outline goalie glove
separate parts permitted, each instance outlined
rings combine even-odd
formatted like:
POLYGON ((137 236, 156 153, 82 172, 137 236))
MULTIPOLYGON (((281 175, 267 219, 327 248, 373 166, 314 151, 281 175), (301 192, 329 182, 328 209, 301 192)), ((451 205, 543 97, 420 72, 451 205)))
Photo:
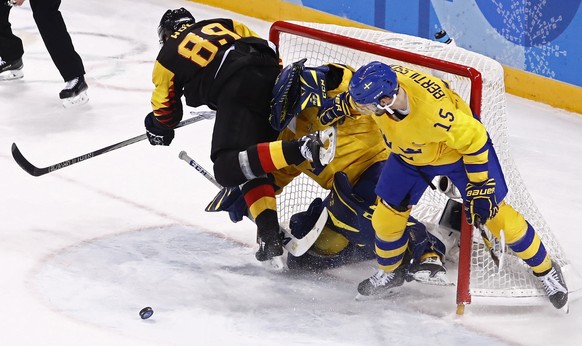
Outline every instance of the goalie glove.
POLYGON ((303 59, 285 67, 281 72, 277 78, 273 90, 273 97, 271 101, 271 113, 269 119, 271 125, 276 131, 281 131, 303 110, 309 107, 321 107, 322 103, 325 98, 325 79, 330 67, 324 66, 315 68, 305 67, 304 64, 307 59, 303 59))
POLYGON ((350 94, 346 91, 339 94, 333 98, 325 100, 318 114, 318 119, 322 125, 330 125, 337 121, 342 122, 345 116, 351 116, 350 110, 350 106, 351 98, 350 94))
POLYGON ((489 219, 493 217, 497 214, 499 207, 495 197, 496 184, 494 179, 491 178, 483 182, 477 183, 469 182, 466 187, 466 199, 464 203, 464 207, 468 223, 474 225, 480 223, 484 224, 489 219))

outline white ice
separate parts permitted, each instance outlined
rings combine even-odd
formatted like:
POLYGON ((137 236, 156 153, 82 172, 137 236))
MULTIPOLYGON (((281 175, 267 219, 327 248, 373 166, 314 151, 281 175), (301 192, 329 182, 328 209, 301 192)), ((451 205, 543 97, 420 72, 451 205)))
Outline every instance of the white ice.
MULTIPOLYGON (((150 111, 151 71, 158 47, 155 27, 166 8, 187 7, 197 18, 228 17, 238 19, 266 37, 270 23, 182 0, 64 1, 61 8, 74 43, 86 66, 90 100, 86 106, 64 110, 57 95, 64 84, 46 52, 27 5, 11 11, 12 27, 25 43, 25 79, 0 83, 0 344, 5 345, 364 345, 472 344, 581 345, 582 303, 574 300, 567 316, 548 305, 533 307, 498 307, 468 306, 464 317, 455 316, 455 289, 411 284, 404 293, 389 300, 354 302, 356 284, 374 272, 372 264, 350 274, 347 269, 324 276, 276 274, 265 271, 254 259, 254 226, 248 221, 232 225, 226 216, 202 211, 217 189, 177 156, 183 149, 210 170, 209 147, 211 120, 178 129, 171 147, 153 147, 144 141, 39 177, 32 177, 15 164, 9 149, 14 141, 33 164, 44 167, 144 133, 143 118, 150 111), (148 305, 156 311, 150 320, 141 320, 137 312, 148 305)), ((528 188, 573 265, 582 271, 582 238, 578 211, 582 208, 582 116, 509 95, 508 112, 511 150, 528 188)))

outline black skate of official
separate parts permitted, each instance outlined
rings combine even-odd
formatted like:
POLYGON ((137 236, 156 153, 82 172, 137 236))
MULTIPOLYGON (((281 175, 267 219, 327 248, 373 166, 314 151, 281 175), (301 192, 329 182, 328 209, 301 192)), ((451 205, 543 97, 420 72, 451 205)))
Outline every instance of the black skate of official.
POLYGON ((87 93, 88 86, 86 82, 84 76, 80 76, 66 82, 65 88, 59 93, 59 96, 62 101, 65 108, 69 108, 75 106, 87 103, 89 100, 87 93))
POLYGON ((23 78, 23 63, 21 58, 13 61, 4 61, 0 59, 0 81, 20 79, 23 78))

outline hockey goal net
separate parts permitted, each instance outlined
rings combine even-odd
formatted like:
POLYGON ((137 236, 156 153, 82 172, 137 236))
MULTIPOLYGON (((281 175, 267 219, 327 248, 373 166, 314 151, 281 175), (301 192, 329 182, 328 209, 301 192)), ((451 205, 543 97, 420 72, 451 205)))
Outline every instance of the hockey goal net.
MULTIPOLYGON (((284 65, 307 57, 306 66, 317 66, 330 62, 342 63, 356 68, 375 60, 391 64, 399 64, 434 74, 448 81, 452 88, 469 103, 474 113, 480 116, 494 143, 509 186, 509 193, 505 200, 522 213, 538 232, 553 260, 561 266, 571 292, 580 288, 579 279, 550 229, 533 202, 510 156, 506 122, 506 104, 503 68, 494 60, 458 47, 416 37, 388 32, 325 24, 293 22, 276 22, 271 27, 270 40, 278 44, 284 65)), ((547 305, 547 297, 528 266, 499 242, 494 242, 494 251, 498 254, 504 252, 502 270, 498 268, 486 249, 481 235, 463 221, 458 259, 457 304, 461 313, 465 304, 476 303, 503 305, 534 305, 542 302, 547 305)), ((295 213, 305 210, 315 197, 325 197, 327 193, 306 176, 302 176, 289 185, 278 199, 280 216, 283 225, 295 213)), ((427 189, 418 206, 431 215, 440 216, 448 198, 440 192, 427 189)), ((421 222, 435 222, 429 217, 421 217, 421 222)))

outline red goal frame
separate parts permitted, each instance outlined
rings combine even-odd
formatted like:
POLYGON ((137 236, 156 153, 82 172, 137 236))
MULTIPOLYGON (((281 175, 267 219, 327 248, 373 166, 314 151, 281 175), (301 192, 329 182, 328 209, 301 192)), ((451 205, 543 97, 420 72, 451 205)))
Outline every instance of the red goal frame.
MULTIPOLYGON (((414 64, 419 65, 468 78, 471 82, 470 106, 474 114, 479 117, 481 109, 482 97, 482 76, 479 71, 471 67, 389 47, 319 30, 288 22, 278 21, 272 24, 269 33, 269 39, 279 47, 280 34, 291 34, 346 47, 414 64)), ((457 293, 457 313, 461 315, 464 311, 464 306, 471 303, 470 284, 471 251, 472 241, 472 228, 465 220, 463 215, 461 234, 458 270, 457 293)))

